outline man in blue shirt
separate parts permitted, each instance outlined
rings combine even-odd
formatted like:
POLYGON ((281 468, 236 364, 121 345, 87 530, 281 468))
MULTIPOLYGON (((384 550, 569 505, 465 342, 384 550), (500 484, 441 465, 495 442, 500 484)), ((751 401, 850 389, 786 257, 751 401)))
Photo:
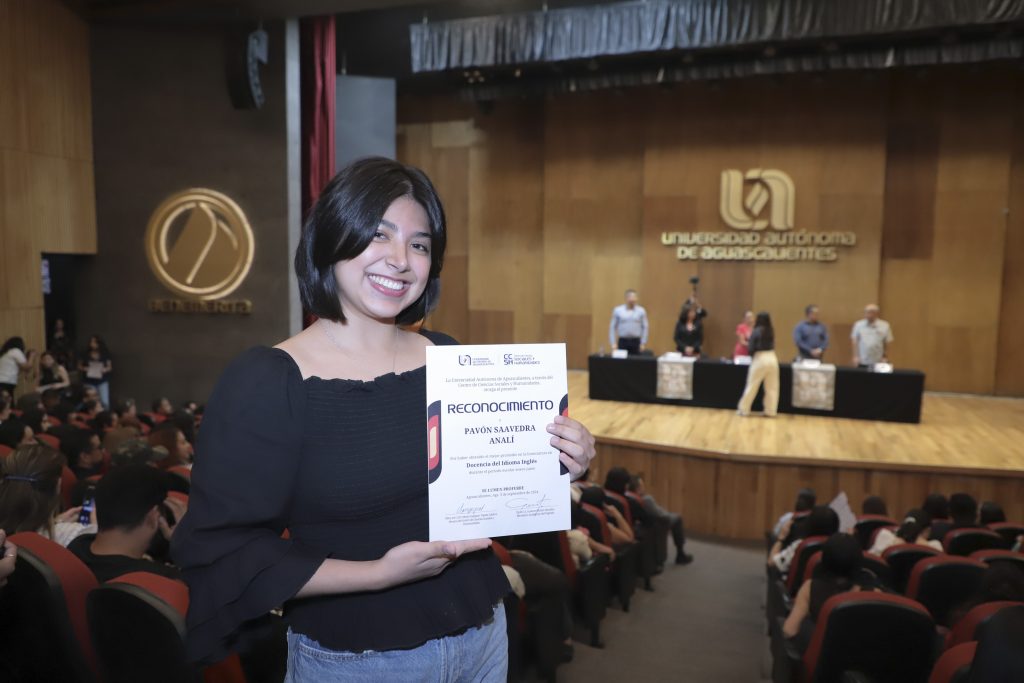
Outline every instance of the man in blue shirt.
POLYGON ((644 308, 638 304, 638 296, 636 290, 630 289, 625 292, 625 303, 617 306, 613 310, 609 330, 609 342, 612 349, 623 349, 633 354, 645 351, 648 338, 649 326, 646 312, 644 308))
POLYGON ((797 347, 799 358, 822 359, 824 351, 828 348, 828 332, 826 326, 818 320, 818 307, 812 304, 807 306, 805 310, 805 319, 796 325, 793 333, 794 341, 797 347))

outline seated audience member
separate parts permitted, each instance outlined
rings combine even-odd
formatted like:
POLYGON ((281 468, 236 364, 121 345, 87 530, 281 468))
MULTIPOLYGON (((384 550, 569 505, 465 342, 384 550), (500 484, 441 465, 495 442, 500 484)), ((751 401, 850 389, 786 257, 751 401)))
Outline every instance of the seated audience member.
POLYGON ((86 402, 91 401, 99 402, 99 393, 96 387, 92 385, 87 384, 80 387, 81 394, 78 398, 74 408, 75 412, 84 412, 86 402))
POLYGON ((80 535, 96 531, 93 524, 84 525, 79 522, 80 507, 75 507, 59 514, 61 475, 65 460, 59 452, 42 444, 31 444, 18 447, 0 464, 0 527, 8 534, 33 531, 65 547, 80 535))
POLYGON ((886 516, 888 515, 886 503, 880 496, 869 496, 862 502, 862 514, 867 515, 873 515, 886 516))
POLYGON ((653 521, 639 501, 633 500, 626 496, 627 491, 632 477, 624 467, 612 467, 606 475, 604 488, 608 491, 620 495, 626 499, 633 520, 634 526, 648 527, 653 521))
POLYGON ((879 530, 869 551, 872 554, 880 556, 887 548, 900 544, 916 544, 932 548, 941 552, 943 548, 941 542, 930 539, 931 529, 931 518, 925 511, 918 509, 913 509, 908 512, 899 528, 895 531, 885 528, 879 530))
POLYGON ((992 564, 986 569, 979 588, 972 597, 954 609, 950 622, 954 624, 976 606, 992 602, 1024 602, 1024 569, 1019 568, 1017 562, 997 562, 992 564))
POLYGON ((605 513, 611 538, 602 540, 613 547, 633 542, 635 538, 634 531, 616 507, 606 503, 603 489, 596 486, 586 487, 582 492, 581 502, 596 507, 605 513))
POLYGON ((116 414, 110 411, 105 410, 98 413, 90 422, 90 426, 100 439, 104 439, 105 435, 118 426, 118 419, 116 414))
POLYGON ((184 504, 173 498, 169 498, 165 475, 154 468, 143 465, 127 465, 110 470, 97 485, 95 493, 98 533, 80 536, 69 547, 93 572, 101 583, 130 572, 145 571, 176 579, 181 577, 176 568, 147 559, 146 552, 157 533, 169 540, 175 527, 168 524, 163 512, 165 508, 171 511, 176 524, 184 513, 184 504))
POLYGON ((931 517, 933 529, 931 538, 941 540, 941 536, 937 536, 935 532, 936 527, 948 525, 949 519, 949 506, 947 498, 943 494, 937 493, 933 493, 926 496, 921 509, 925 511, 931 517))
POLYGON ((61 431, 59 435, 61 450, 68 462, 68 466, 80 480, 101 473, 104 459, 99 437, 94 433, 85 431, 72 426, 61 431))
POLYGON ((648 493, 642 475, 636 475, 631 478, 629 485, 629 490, 640 498, 645 513, 650 517, 664 520, 671 533, 677 550, 675 563, 682 565, 692 562, 693 556, 685 552, 685 534, 683 521, 680 514, 666 510, 657 503, 653 496, 648 493))
POLYGON ((154 447, 162 447, 169 455, 158 465, 164 469, 176 466, 186 466, 191 464, 193 451, 183 432, 174 422, 166 421, 156 426, 147 437, 148 443, 154 447))
POLYGON ((14 544, 7 541, 7 534, 0 528, 0 590, 6 585, 8 577, 14 572, 16 565, 17 549, 14 544))
POLYGON ((827 506, 815 506, 797 528, 793 529, 794 524, 792 518, 782 529, 779 538, 773 546, 769 554, 768 563, 784 575, 787 573, 796 551, 803 539, 815 536, 831 536, 839 531, 839 518, 837 513, 831 508, 827 506))
POLYGON ((45 410, 41 398, 41 394, 34 392, 25 394, 18 398, 15 405, 16 410, 22 413, 33 410, 45 410))
POLYGON ((579 568, 583 562, 589 561, 595 553, 607 555, 610 563, 615 560, 615 552, 613 548, 594 539, 589 523, 593 516, 584 515, 579 502, 574 500, 570 503, 571 529, 566 532, 570 552, 575 566, 579 568))
POLYGON ((795 501, 793 510, 786 512, 780 516, 775 525, 772 532, 773 540, 779 538, 782 529, 793 517, 795 513, 808 512, 816 505, 816 495, 813 489, 807 488, 803 488, 798 493, 795 501))
POLYGON ((1018 683, 1024 680, 1024 613, 1018 610, 1002 610, 989 620, 979 640, 970 671, 970 681, 988 683, 1018 683))
POLYGON ((978 521, 981 526, 988 526, 989 524, 1006 522, 1007 520, 1004 510, 997 502, 987 501, 982 503, 980 508, 978 521))
POLYGON ((51 426, 48 415, 44 412, 39 410, 34 409, 29 411, 24 412, 20 418, 23 423, 30 427, 35 435, 47 433, 51 426))
POLYGON ((870 575, 861 571, 863 557, 859 541, 855 536, 843 533, 836 533, 831 536, 822 547, 820 562, 811 579, 802 583, 795 598, 793 607, 783 626, 783 633, 788 638, 795 638, 800 632, 805 621, 809 616, 811 624, 816 621, 825 602, 830 598, 841 593, 864 590, 877 590, 870 575))
POLYGON ((537 606, 543 618, 556 620, 558 624, 558 632, 562 639, 563 645, 562 660, 566 662, 571 660, 573 655, 572 634, 573 623, 571 608, 571 592, 568 580, 565 574, 528 552, 520 550, 511 550, 510 554, 514 570, 518 573, 523 585, 524 595, 518 595, 529 603, 537 606))
POLYGON ((942 536, 935 536, 936 524, 933 523, 933 537, 941 541, 948 531, 965 528, 978 528, 977 520, 978 514, 978 504, 973 497, 965 493, 953 493, 949 499, 949 507, 951 522, 942 532, 942 536))
POLYGON ((103 411, 103 407, 101 403, 98 399, 85 399, 82 403, 79 410, 77 411, 80 417, 88 423, 90 423, 103 411))
POLYGON ((154 400, 152 404, 152 414, 166 418, 173 414, 173 407, 169 399, 165 397, 161 397, 154 400))
POLYGON ((34 443, 34 433, 31 427, 18 418, 13 417, 0 424, 0 444, 13 449, 21 445, 34 443))

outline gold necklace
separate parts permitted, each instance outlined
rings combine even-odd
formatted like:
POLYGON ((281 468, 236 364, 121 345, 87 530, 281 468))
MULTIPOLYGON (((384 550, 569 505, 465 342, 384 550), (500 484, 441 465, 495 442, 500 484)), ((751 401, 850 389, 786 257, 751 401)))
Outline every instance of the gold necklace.
MULTIPOLYGON (((350 358, 355 358, 336 338, 330 328, 330 323, 325 319, 320 319, 321 327, 324 331, 326 336, 333 346, 350 358)), ((395 326, 395 335, 393 343, 393 352, 391 373, 396 375, 397 359, 397 346, 398 328, 395 326)))

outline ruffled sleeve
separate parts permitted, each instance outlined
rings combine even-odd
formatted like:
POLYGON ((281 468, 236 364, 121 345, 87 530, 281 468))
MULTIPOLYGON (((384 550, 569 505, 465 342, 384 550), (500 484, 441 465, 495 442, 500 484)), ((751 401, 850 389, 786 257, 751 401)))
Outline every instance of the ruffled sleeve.
POLYGON ((198 441, 188 510, 172 537, 172 555, 190 589, 186 648, 190 661, 215 662, 228 654, 242 625, 282 605, 304 586, 326 558, 326 554, 281 536, 287 525, 301 453, 305 391, 299 369, 285 352, 260 346, 243 353, 225 370, 208 402, 198 441))

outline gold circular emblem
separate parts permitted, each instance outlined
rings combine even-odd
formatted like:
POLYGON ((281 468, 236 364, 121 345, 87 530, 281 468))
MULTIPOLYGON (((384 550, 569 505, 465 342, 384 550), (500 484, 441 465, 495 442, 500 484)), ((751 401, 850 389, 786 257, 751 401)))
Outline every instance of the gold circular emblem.
POLYGON ((244 281, 252 264, 254 249, 254 237, 245 215, 237 204, 224 194, 209 189, 193 188, 171 195, 157 207, 149 221, 145 236, 146 254, 150 267, 162 284, 174 293, 196 300, 212 300, 222 298, 234 291, 244 281))

